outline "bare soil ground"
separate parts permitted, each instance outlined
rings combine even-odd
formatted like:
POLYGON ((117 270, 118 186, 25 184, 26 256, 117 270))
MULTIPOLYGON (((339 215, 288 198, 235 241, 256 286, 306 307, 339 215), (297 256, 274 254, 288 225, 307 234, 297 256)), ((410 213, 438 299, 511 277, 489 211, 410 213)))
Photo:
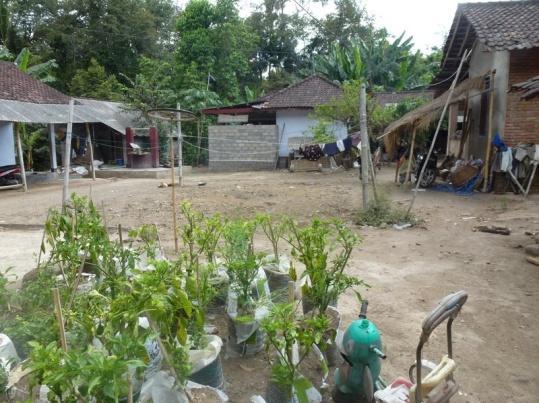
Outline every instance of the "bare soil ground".
MULTIPOLYGON (((261 212, 289 215, 304 222, 315 216, 341 218, 356 228, 364 241, 352 256, 349 272, 366 280, 373 287, 364 293, 369 300, 369 316, 380 328, 388 357, 383 364, 382 374, 387 380, 406 373, 414 358, 422 321, 442 296, 463 288, 469 293, 469 300, 454 326, 454 352, 458 367, 455 376, 463 391, 456 402, 539 402, 539 396, 539 302, 539 268, 526 262, 522 247, 533 242, 525 231, 539 231, 539 198, 536 194, 525 201, 516 196, 477 195, 465 197, 431 191, 418 194, 415 211, 425 224, 406 230, 359 228, 354 221, 361 202, 360 184, 354 171, 333 174, 272 172, 258 172, 223 174, 195 173, 185 178, 177 198, 190 200, 195 208, 207 213, 220 212, 228 216, 249 216, 261 212), (473 227, 481 223, 507 225, 513 230, 510 236, 472 232, 473 227), (198 186, 199 181, 207 182, 205 186, 198 186)), ((157 223, 163 242, 170 253, 173 249, 170 206, 171 188, 158 188, 159 180, 81 180, 73 183, 71 190, 91 197, 104 208, 108 226, 134 227, 144 223, 157 223)), ((61 200, 61 184, 35 187, 27 194, 11 191, 0 194, 0 268, 14 265, 20 274, 34 266, 41 237, 39 226, 43 224, 49 207, 58 206, 61 200)), ((262 354, 254 358, 224 360, 227 391, 233 402, 248 402, 251 395, 265 393, 267 368, 262 354)), ((356 318, 359 308, 356 298, 350 292, 338 301, 345 327, 356 318)), ((427 349, 427 358, 438 361, 445 352, 445 329, 439 329, 432 338, 427 349)), ((411 191, 396 187, 391 183, 392 171, 386 170, 378 177, 392 190, 391 199, 404 205, 411 197, 411 191)), ((267 242, 259 240, 259 247, 268 247, 267 242)))

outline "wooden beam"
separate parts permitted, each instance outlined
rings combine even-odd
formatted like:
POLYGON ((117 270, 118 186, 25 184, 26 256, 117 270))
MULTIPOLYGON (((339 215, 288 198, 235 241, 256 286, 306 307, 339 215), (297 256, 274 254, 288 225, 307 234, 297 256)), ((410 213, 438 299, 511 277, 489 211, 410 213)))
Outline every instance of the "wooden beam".
MULTIPOLYGON (((486 151, 484 176, 483 187, 483 192, 486 192, 488 188, 490 175, 490 163, 493 133, 493 123, 494 101, 495 91, 494 93, 495 77, 495 71, 492 71, 490 76, 489 89, 493 90, 491 91, 489 99, 488 122, 488 131, 487 146, 486 151)), ((510 175, 512 175, 511 170, 509 170, 510 175)))
MULTIPOLYGON (((460 21, 462 13, 457 14, 457 18, 455 26, 455 30, 453 32, 453 36, 452 34, 447 50, 448 48, 448 56, 450 52, 460 24, 460 21)), ((447 60, 447 58, 445 58, 440 69, 441 70, 443 70, 447 60)))
POLYGON ((466 30, 464 38, 458 52, 457 56, 460 57, 461 55, 467 40, 471 29, 471 25, 468 21, 468 26, 466 30))

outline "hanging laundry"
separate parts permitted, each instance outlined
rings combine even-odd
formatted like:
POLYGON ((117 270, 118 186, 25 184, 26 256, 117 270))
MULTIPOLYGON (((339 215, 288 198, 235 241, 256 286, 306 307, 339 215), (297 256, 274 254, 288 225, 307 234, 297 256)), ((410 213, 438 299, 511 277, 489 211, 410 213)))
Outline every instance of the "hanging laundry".
POLYGON ((354 135, 353 135, 349 138, 351 138, 351 142, 352 146, 357 148, 361 141, 360 135, 358 134, 354 135))
POLYGON ((343 143, 344 150, 342 151, 346 151, 350 150, 353 144, 353 138, 351 137, 347 137, 342 141, 343 143))
POLYGON ((502 152, 501 166, 500 167, 501 171, 506 172, 512 169, 513 158, 512 151, 511 147, 507 147, 507 149, 506 150, 502 152))
POLYGON ((344 140, 339 140, 336 142, 336 146, 337 146, 339 151, 341 152, 345 151, 345 147, 343 141, 344 140))
POLYGON ((339 153, 340 152, 338 147, 336 143, 328 143, 324 145, 323 150, 324 155, 328 156, 332 156, 339 153))

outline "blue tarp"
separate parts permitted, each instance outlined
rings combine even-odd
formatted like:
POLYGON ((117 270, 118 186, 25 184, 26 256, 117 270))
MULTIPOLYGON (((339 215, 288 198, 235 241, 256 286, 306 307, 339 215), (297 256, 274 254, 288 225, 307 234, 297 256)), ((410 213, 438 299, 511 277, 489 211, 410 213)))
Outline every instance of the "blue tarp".
POLYGON ((474 190, 478 182, 481 178, 483 176, 479 173, 471 179, 465 184, 458 187, 456 187, 450 184, 436 184, 431 188, 434 190, 454 193, 461 196, 468 196, 473 195, 474 190))

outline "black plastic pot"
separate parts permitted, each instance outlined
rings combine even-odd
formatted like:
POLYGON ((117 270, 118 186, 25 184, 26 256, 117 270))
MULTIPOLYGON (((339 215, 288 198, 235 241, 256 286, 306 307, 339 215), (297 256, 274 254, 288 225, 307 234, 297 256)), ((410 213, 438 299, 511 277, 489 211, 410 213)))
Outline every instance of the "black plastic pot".
POLYGON ((270 380, 267 385, 266 391, 265 398, 266 403, 296 403, 298 399, 294 396, 292 396, 290 391, 286 390, 280 385, 271 380, 270 380))
MULTIPOLYGON (((302 294, 302 299, 303 313, 306 314, 314 309, 314 304, 312 300, 306 294, 302 294)), ((331 301, 329 305, 336 308, 337 306, 337 300, 335 299, 331 301)))
POLYGON ((205 367, 194 373, 189 376, 188 379, 199 384, 203 385, 208 386, 222 390, 224 389, 224 382, 223 369, 221 361, 220 354, 215 360, 205 367))

